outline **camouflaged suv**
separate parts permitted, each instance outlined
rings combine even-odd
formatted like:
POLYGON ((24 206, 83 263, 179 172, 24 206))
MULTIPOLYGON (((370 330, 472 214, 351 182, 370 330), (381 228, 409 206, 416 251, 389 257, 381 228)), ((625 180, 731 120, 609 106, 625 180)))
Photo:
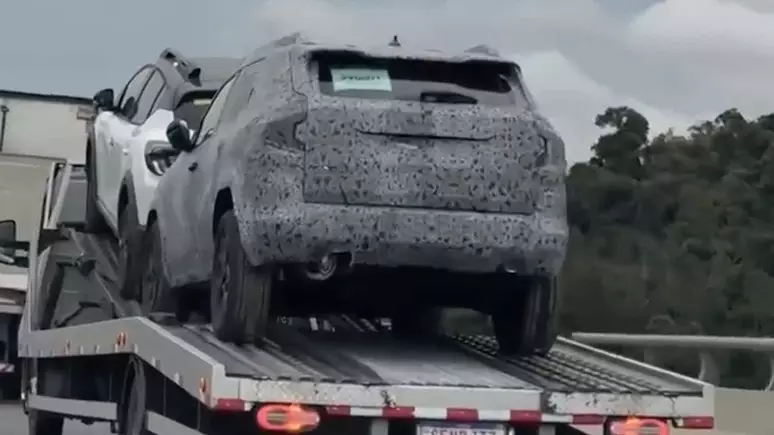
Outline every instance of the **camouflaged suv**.
POLYGON ((501 352, 526 353, 547 351, 554 339, 552 321, 556 295, 555 281, 564 260, 567 239, 564 143, 539 111, 525 86, 518 66, 482 46, 458 53, 403 48, 397 43, 375 47, 317 44, 293 34, 254 51, 217 94, 199 127, 176 121, 169 125, 168 139, 181 153, 158 186, 148 221, 146 275, 164 278, 144 280, 143 295, 156 310, 170 310, 174 297, 201 297, 201 292, 173 289, 207 288, 209 312, 216 334, 225 341, 244 342, 263 338, 270 315, 306 316, 322 313, 350 313, 363 317, 391 317, 394 332, 414 336, 437 329, 441 307, 464 307, 489 315, 501 352))

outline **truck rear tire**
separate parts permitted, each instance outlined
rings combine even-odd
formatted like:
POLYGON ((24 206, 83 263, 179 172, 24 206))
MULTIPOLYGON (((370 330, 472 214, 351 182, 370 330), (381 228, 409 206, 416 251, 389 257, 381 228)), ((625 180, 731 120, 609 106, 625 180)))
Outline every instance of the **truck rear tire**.
POLYGON ((22 407, 27 414, 28 422, 28 435, 63 435, 64 418, 56 414, 51 413, 30 408, 27 403, 32 393, 30 379, 35 378, 45 381, 45 377, 41 377, 37 369, 38 365, 38 361, 34 359, 27 359, 22 364, 21 370, 23 371, 22 375, 25 394, 25 398, 22 407))
POLYGON ((132 358, 127 371, 127 377, 124 384, 124 392, 122 395, 123 399, 119 402, 118 429, 118 435, 145 435, 149 434, 147 427, 147 410, 148 406, 147 383, 144 367, 142 360, 132 358))
POLYGON ((28 435, 62 435, 63 433, 64 418, 60 416, 43 411, 31 409, 28 415, 28 435))
POLYGON ((97 187, 96 160, 92 146, 87 146, 86 164, 85 167, 87 178, 86 213, 85 231, 91 233, 100 234, 108 232, 109 228, 104 217, 100 211, 98 206, 97 195, 97 187))
POLYGON ((556 279, 552 277, 534 276, 518 280, 523 283, 522 288, 515 288, 508 286, 498 289, 499 294, 498 303, 491 314, 492 324, 500 353, 506 355, 544 355, 548 353, 555 342, 556 336, 554 321, 557 293, 556 279))
POLYGON ((273 268, 267 266, 253 267, 248 260, 241 243, 237 219, 233 210, 227 210, 218 221, 214 244, 213 266, 210 282, 210 307, 211 321, 216 337, 221 340, 238 344, 251 343, 262 340, 265 336, 269 316, 270 300, 274 277, 273 268))

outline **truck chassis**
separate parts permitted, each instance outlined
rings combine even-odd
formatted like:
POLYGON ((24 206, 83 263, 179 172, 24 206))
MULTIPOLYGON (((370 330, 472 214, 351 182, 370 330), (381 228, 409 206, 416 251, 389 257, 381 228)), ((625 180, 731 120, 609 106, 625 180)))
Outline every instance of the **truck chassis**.
POLYGON ((274 324, 261 345, 238 346, 217 340, 207 323, 180 324, 169 318, 143 318, 136 302, 120 299, 115 270, 115 242, 107 237, 84 233, 77 219, 63 219, 57 212, 85 188, 73 188, 75 183, 85 183, 80 165, 54 164, 46 197, 52 206, 31 249, 30 284, 18 339, 22 370, 22 397, 30 422, 30 435, 61 435, 63 418, 114 422, 114 431, 123 434, 178 434, 253 433, 273 430, 339 434, 343 433, 445 435, 566 434, 579 432, 580 425, 603 426, 612 434, 611 424, 633 417, 646 418, 685 428, 712 428, 714 411, 713 385, 562 338, 546 356, 500 357, 494 339, 486 336, 447 336, 411 341, 394 338, 384 321, 337 316, 293 320, 292 325, 274 324))

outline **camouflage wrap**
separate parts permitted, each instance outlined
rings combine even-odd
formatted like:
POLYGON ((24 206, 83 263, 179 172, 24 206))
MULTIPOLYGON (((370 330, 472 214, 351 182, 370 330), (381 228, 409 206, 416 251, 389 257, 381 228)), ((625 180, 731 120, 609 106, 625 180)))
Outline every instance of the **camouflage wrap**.
MULTIPOLYGON (((276 63, 276 74, 267 74, 267 64, 254 71, 247 65, 239 79, 253 89, 231 90, 251 96, 228 138, 211 161, 200 166, 218 168, 205 192, 204 215, 220 188, 231 188, 244 249, 253 264, 312 261, 329 252, 354 252, 355 263, 390 266, 427 266, 457 271, 488 272, 506 264, 522 273, 557 274, 563 263, 567 240, 564 144, 545 118, 531 108, 436 104, 429 112, 427 103, 346 99, 321 94, 307 66, 311 47, 293 44, 276 57, 258 50, 253 58, 276 63)), ((438 52, 407 53, 386 47, 368 52, 379 56, 451 59, 438 52)), ((212 242, 190 233, 197 246, 198 258, 211 258, 212 242)), ((184 266, 179 266, 210 271, 204 261, 184 266)), ((202 215, 202 231, 213 221, 202 215)), ((492 59, 488 55, 470 53, 469 57, 492 59)))

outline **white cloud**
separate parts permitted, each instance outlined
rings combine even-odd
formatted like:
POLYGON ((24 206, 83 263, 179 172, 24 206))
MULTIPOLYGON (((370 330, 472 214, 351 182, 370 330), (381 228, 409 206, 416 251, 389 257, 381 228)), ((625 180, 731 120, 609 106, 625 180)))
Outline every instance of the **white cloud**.
POLYGON ((726 0, 672 0, 653 6, 636 18, 629 27, 629 37, 643 46, 671 53, 685 54, 689 56, 698 55, 709 55, 713 57, 741 55, 757 55, 774 58, 774 14, 761 13, 740 3, 726 0))
POLYGON ((533 93, 566 139, 569 159, 575 161, 589 157, 589 147, 599 133, 593 123, 594 116, 610 105, 630 105, 648 117, 656 134, 671 126, 681 131, 697 120, 711 117, 733 105, 751 116, 774 110, 774 4, 769 0, 671 0, 664 2, 649 0, 632 16, 613 11, 606 6, 622 0, 425 0, 387 0, 368 2, 325 0, 267 0, 256 5, 254 16, 261 37, 273 37, 301 30, 316 38, 349 42, 386 43, 393 34, 399 34, 403 43, 440 48, 462 48, 486 42, 520 61, 533 93))
POLYGON ((686 115, 654 107, 632 97, 618 94, 611 89, 595 81, 581 71, 569 60, 558 51, 543 51, 514 57, 525 70, 525 80, 537 99, 541 107, 551 118, 555 126, 563 135, 567 144, 567 159, 572 163, 589 158, 589 146, 600 136, 600 131, 594 124, 594 117, 610 106, 627 106, 635 108, 650 121, 652 132, 659 133, 677 125, 676 133, 680 133, 686 127, 696 121, 686 115))

